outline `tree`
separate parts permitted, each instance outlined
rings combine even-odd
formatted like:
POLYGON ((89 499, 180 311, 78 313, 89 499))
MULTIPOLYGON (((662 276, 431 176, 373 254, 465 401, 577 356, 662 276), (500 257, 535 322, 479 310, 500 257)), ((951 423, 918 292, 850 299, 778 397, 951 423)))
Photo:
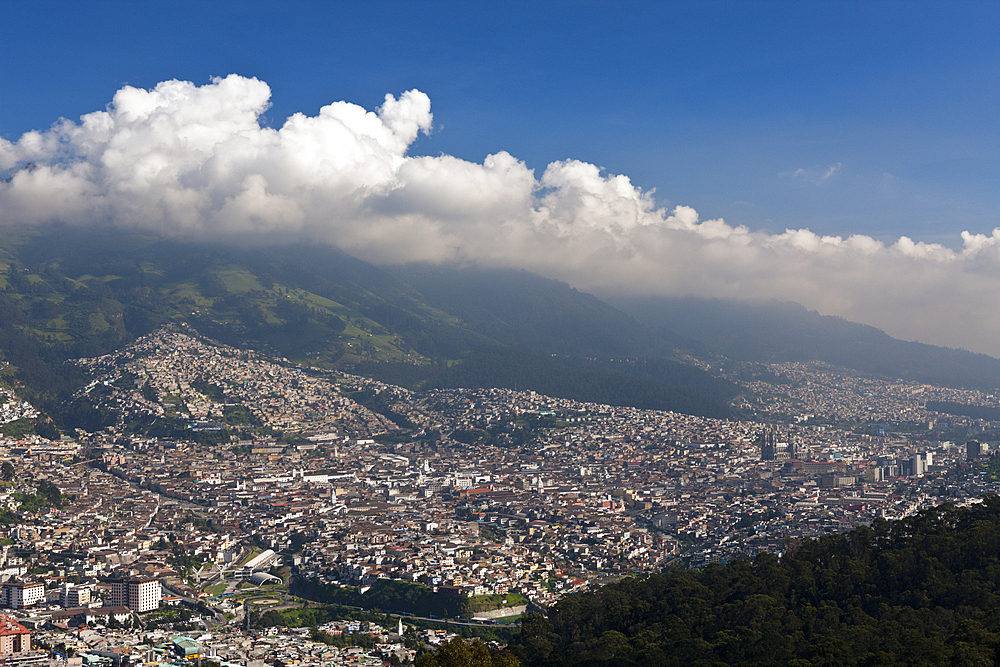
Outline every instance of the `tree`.
POLYGON ((37 487, 38 495, 46 502, 50 505, 56 507, 62 507, 64 503, 64 499, 60 489, 52 482, 43 479, 38 482, 37 487))
POLYGON ((50 440, 59 440, 61 436, 60 432, 52 422, 50 419, 38 419, 34 426, 35 433, 40 436, 50 440))
POLYGON ((141 393, 144 398, 149 401, 154 402, 159 402, 159 394, 157 390, 148 381, 141 387, 141 393))
POLYGON ((441 644, 435 652, 425 654, 417 659, 416 667, 521 667, 521 662, 509 651, 490 645, 478 640, 467 641, 456 637, 449 641, 441 644))
POLYGON ((7 481, 11 481, 14 479, 16 472, 12 464, 8 461, 4 461, 0 467, 0 476, 3 480, 7 481))

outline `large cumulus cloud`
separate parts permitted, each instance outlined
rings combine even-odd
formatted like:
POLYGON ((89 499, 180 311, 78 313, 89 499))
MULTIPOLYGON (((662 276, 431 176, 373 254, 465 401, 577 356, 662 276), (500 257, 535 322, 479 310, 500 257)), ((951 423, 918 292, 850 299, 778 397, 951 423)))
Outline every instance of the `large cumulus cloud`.
POLYGON ((902 237, 889 245, 866 236, 819 236, 804 228, 771 234, 700 218, 694 209, 682 206, 667 210, 621 175, 605 175, 594 165, 574 160, 551 163, 540 176, 505 151, 487 156, 481 165, 449 156, 410 156, 407 152, 419 133, 431 131, 430 98, 415 89, 386 99, 374 112, 342 101, 327 105, 316 116, 292 115, 279 130, 260 124, 271 90, 260 80, 232 75, 202 86, 180 81, 163 82, 151 90, 123 87, 106 109, 25 135, 14 143, 0 139, 0 170, 11 175, 0 187, 0 224, 17 225, 58 221, 152 230, 187 238, 253 243, 295 240, 331 243, 375 263, 473 261, 484 265, 525 267, 599 293, 664 294, 795 300, 810 307, 882 327, 892 335, 1000 354, 1000 316, 993 304, 1000 289, 1000 229, 989 235, 962 233, 959 251, 902 237))

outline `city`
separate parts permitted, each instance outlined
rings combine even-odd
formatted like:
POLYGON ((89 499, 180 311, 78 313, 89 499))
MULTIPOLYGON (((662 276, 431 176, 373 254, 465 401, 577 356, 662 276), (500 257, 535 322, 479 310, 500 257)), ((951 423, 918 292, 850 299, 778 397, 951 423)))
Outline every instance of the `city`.
MULTIPOLYGON (((416 646, 438 643, 449 631, 436 617, 501 627, 528 611, 544 611, 561 598, 626 576, 789 552, 805 539, 908 516, 943 503, 970 505, 999 487, 981 462, 989 453, 974 437, 996 424, 925 410, 928 399, 996 407, 992 394, 905 382, 887 382, 822 364, 772 365, 781 382, 745 384, 747 406, 773 421, 735 421, 577 402, 507 389, 411 391, 340 372, 318 371, 214 343, 179 325, 145 336, 117 354, 79 361, 96 378, 79 393, 117 417, 102 430, 52 442, 35 435, 5 439, 3 593, 15 637, 32 636, 15 651, 21 661, 48 659, 126 664, 161 663, 190 656, 249 666, 263 660, 320 665, 414 658, 416 646), (312 629, 266 629, 268 613, 300 606, 303 599, 396 615, 383 621, 330 620, 312 629), (185 425, 178 435, 156 437, 135 432, 160 420, 185 425), (318 638, 359 635, 370 639, 332 647, 318 638)), ((4 421, 19 420, 32 409, 10 399, 4 421)))

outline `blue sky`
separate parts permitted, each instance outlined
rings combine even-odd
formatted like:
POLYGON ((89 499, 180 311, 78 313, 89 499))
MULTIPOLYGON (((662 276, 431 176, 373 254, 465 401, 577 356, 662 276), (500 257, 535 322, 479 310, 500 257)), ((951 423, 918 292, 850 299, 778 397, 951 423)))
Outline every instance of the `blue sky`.
POLYGON ((0 73, 0 136, 15 141, 23 132, 104 108, 122 84, 146 88, 174 78, 201 83, 232 73, 263 79, 273 90, 269 121, 278 126, 294 111, 314 115, 322 105, 341 99, 374 109, 386 94, 417 88, 430 96, 436 129, 412 145, 410 154, 448 154, 478 162, 504 149, 540 173, 550 161, 577 158, 627 176, 665 205, 688 204, 705 216, 768 231, 805 227, 822 234, 865 233, 888 242, 899 235, 956 246, 960 230, 987 233, 1000 223, 998 168, 1000 92, 1000 2, 837 2, 485 2, 67 2, 5 3, 4 60, 0 73))
POLYGON ((455 261, 525 268, 595 293, 784 299, 881 328, 896 337, 1000 354, 1000 160, 1000 3, 893 1, 669 2, 44 2, 6 3, 0 30, 0 177, 0 224, 107 223, 196 238, 260 242, 291 239, 333 244, 375 263, 455 261))

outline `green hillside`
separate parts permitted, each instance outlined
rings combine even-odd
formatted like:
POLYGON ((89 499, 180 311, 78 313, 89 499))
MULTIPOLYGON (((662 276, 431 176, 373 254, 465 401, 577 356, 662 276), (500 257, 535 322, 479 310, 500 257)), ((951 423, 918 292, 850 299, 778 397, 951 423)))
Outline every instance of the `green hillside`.
POLYGON ((692 366, 667 359, 674 347, 665 335, 564 284, 522 272, 487 272, 419 267, 379 268, 327 247, 301 246, 238 248, 180 242, 147 235, 59 226, 45 229, 0 231, 0 354, 14 365, 7 375, 33 403, 52 413, 85 380, 80 371, 63 360, 108 353, 165 323, 185 321, 209 337, 234 346, 255 348, 298 363, 351 369, 386 378, 412 376, 411 386, 515 386, 579 399, 725 416, 735 388, 692 366), (511 366, 498 377, 496 359, 503 358, 511 366))
POLYGON ((522 270, 465 268, 416 264, 391 268, 392 273, 416 289, 427 301, 459 318, 475 331, 486 334, 503 345, 539 354, 553 354, 563 357, 600 357, 604 358, 667 357, 676 353, 678 339, 664 330, 657 330, 636 320, 593 296, 579 291, 564 282, 546 279, 522 270))

